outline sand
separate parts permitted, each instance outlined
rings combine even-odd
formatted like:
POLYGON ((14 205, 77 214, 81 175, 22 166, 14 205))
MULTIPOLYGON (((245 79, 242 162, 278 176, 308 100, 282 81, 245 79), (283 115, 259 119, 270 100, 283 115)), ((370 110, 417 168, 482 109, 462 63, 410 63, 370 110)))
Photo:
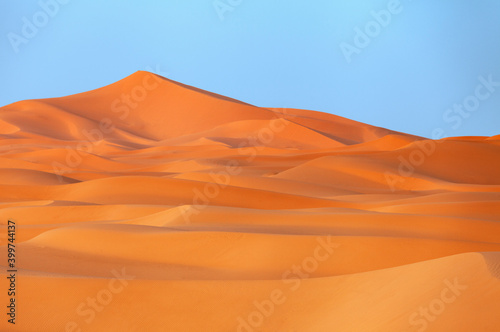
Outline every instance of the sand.
POLYGON ((500 137, 454 137, 435 141, 366 124, 316 111, 259 107, 185 85, 147 72, 138 72, 101 89, 60 98, 21 101, 0 108, 0 231, 1 301, 3 308, 0 331, 233 331, 237 332, 414 331, 500 331, 500 137), (7 220, 16 222, 16 325, 8 322, 9 289, 7 220))

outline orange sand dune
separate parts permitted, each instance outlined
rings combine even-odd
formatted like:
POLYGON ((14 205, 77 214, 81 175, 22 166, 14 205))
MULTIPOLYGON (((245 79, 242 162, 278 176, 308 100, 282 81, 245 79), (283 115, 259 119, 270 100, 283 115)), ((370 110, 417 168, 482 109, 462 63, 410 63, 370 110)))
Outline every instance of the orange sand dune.
POLYGON ((0 221, 4 230, 0 233, 1 299, 4 310, 0 331, 157 331, 314 332, 337 331, 499 331, 500 321, 500 137, 454 137, 435 141, 366 124, 330 114, 305 110, 258 107, 170 80, 148 72, 138 72, 120 81, 96 90, 60 98, 22 101, 0 108, 0 221), (15 243, 15 265, 8 266, 8 245, 15 243), (8 321, 9 317, 11 299, 15 299, 15 325, 8 321), (8 220, 15 222, 15 235, 8 236, 8 220))

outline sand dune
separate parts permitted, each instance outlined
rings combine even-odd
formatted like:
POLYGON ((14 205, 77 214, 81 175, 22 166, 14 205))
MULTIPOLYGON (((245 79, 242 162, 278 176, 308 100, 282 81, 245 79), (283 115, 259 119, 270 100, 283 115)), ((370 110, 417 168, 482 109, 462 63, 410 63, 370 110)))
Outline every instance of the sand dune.
MULTIPOLYGON (((16 325, 10 324, 6 314, 0 322, 0 331, 233 331, 240 332, 411 331, 498 331, 500 306, 500 137, 453 137, 435 141, 316 111, 259 107, 173 81, 147 72, 138 72, 120 81, 96 90, 60 98, 22 101, 0 108, 0 220, 7 231, 7 220, 16 221, 16 325)), ((2 304, 9 304, 8 232, 0 233, 2 304)))

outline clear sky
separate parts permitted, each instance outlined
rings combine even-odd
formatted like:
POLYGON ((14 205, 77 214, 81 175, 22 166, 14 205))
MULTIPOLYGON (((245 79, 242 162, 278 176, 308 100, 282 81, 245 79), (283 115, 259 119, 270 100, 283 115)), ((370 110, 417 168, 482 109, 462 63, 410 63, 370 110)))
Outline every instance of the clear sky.
POLYGON ((140 70, 149 70, 178 81, 263 107, 292 107, 328 112, 371 124, 427 137, 440 127, 443 136, 480 135, 500 135, 500 0, 400 0, 342 0, 166 0, 162 1, 92 0, 3 0, 0 5, 0 106, 24 99, 64 96, 97 88, 114 82, 140 70))

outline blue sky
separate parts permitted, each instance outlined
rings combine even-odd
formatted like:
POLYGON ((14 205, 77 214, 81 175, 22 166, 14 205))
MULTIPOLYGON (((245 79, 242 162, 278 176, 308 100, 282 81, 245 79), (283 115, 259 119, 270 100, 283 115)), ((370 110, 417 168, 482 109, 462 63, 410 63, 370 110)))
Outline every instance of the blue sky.
POLYGON ((62 96, 94 89, 114 82, 138 70, 151 70, 180 82, 239 99, 258 106, 303 108, 332 113, 382 127, 428 137, 439 128, 439 136, 500 135, 500 1, 431 0, 347 1, 320 0, 314 1, 279 0, 169 0, 164 1, 68 0, 16 1, 4 0, 0 6, 0 106, 20 100, 62 96))

